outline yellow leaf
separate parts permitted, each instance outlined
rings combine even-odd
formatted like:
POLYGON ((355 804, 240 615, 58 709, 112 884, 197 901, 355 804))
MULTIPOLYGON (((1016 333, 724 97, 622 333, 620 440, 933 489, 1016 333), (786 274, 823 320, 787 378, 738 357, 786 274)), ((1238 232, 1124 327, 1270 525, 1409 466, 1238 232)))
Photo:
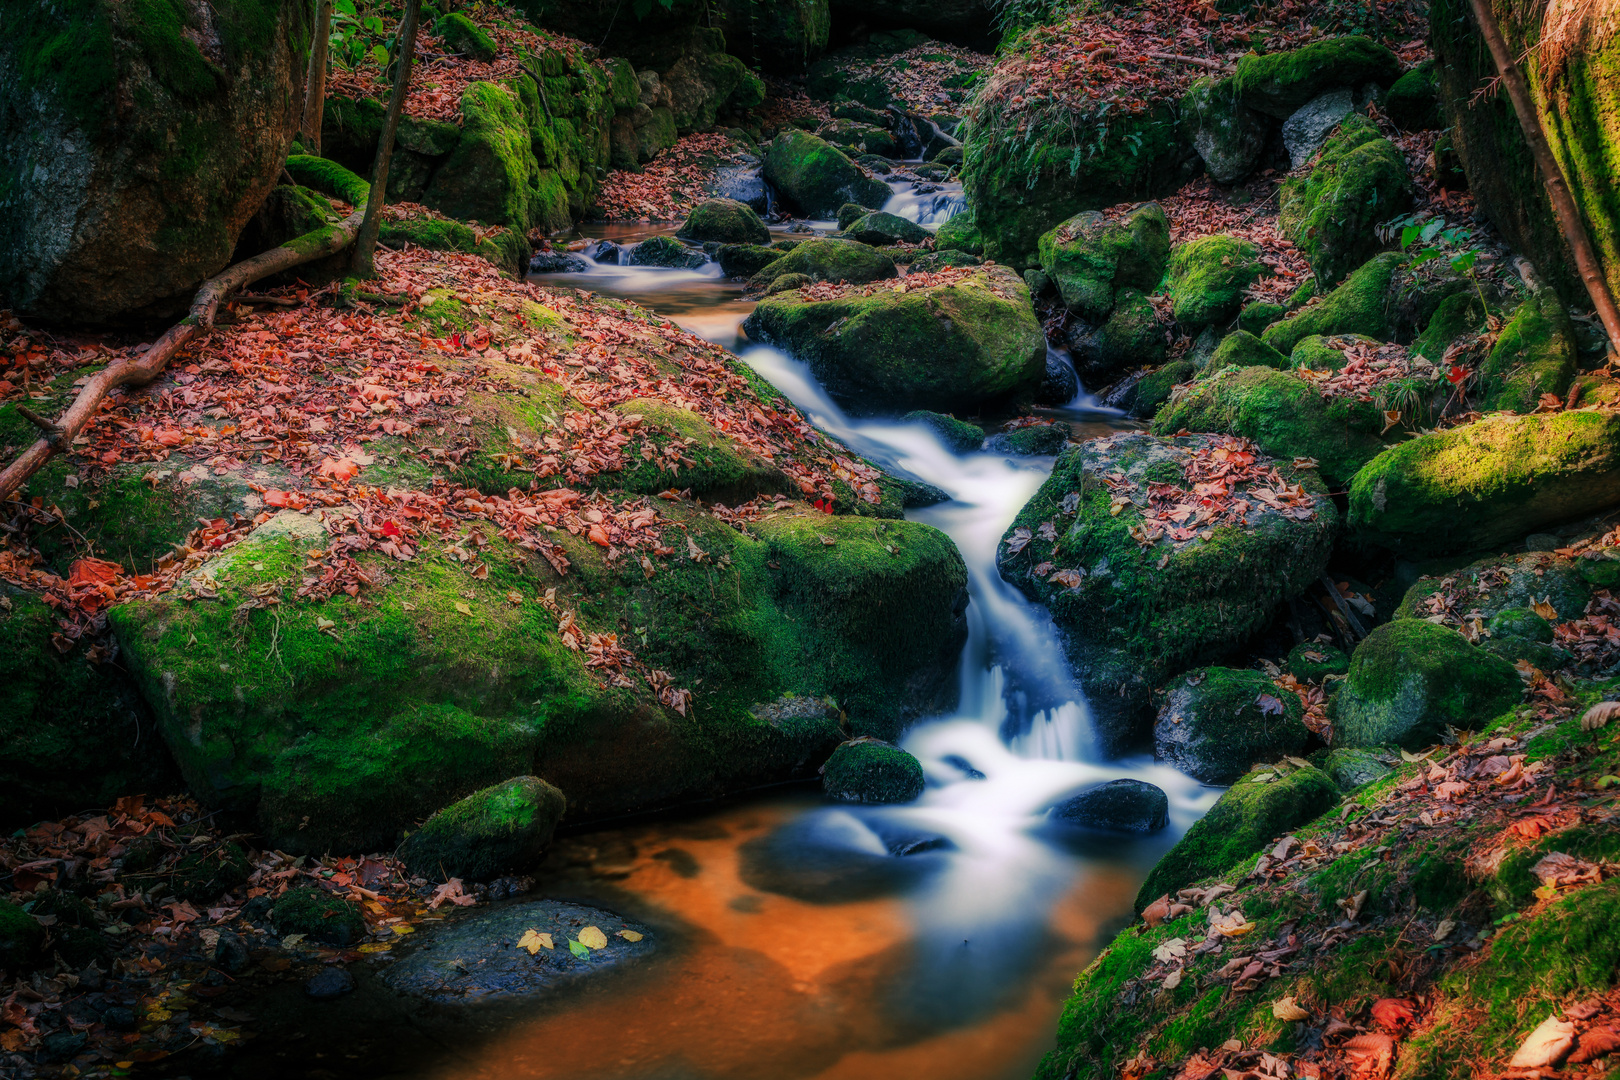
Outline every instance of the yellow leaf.
POLYGON ((1532 606, 1532 610, 1543 618, 1551 622, 1558 622, 1556 609, 1549 603, 1550 597, 1535 602, 1532 606))
POLYGON ((599 950, 605 948, 608 944, 606 936, 600 929, 594 926, 587 926, 578 933, 578 941, 589 948, 599 950))
POLYGON ((391 928, 396 935, 407 935, 415 932, 416 927, 406 924, 396 925, 391 928))
POLYGON ((539 949, 544 948, 549 950, 554 949, 554 944, 550 933, 541 933, 531 928, 522 935, 517 943, 517 947, 524 948, 532 955, 538 954, 539 949))
POLYGON ((462 614, 470 616, 473 614, 469 605, 464 602, 456 602, 454 605, 455 610, 462 614))
POLYGON ((1274 1017, 1285 1022, 1295 1022, 1309 1019, 1310 1013, 1299 1005, 1291 994, 1273 1003, 1272 1009, 1274 1017))
POLYGON ((317 630, 324 632, 334 629, 336 625, 334 621, 319 615, 317 618, 317 630))
POLYGON ((643 939, 643 935, 638 932, 626 929, 619 932, 618 936, 630 942, 637 942, 643 939))
POLYGON ((390 944, 382 942, 370 942, 359 945, 358 951, 363 954, 372 954, 390 951, 392 947, 390 944))

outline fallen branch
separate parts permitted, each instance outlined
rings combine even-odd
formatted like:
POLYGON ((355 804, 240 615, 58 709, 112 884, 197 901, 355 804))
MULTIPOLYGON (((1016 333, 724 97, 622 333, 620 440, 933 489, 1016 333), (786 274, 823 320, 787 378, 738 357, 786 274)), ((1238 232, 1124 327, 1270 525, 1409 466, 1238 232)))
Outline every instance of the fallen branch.
POLYGON ((31 445, 0 473, 0 503, 4 502, 59 449, 73 442, 99 410, 108 395, 121 385, 143 386, 157 378, 184 346, 206 333, 213 327, 218 307, 230 293, 263 278, 342 250, 356 238, 364 216, 363 211, 356 211, 337 225, 324 227, 234 265, 202 284, 185 319, 165 332, 146 352, 133 359, 118 359, 87 380, 66 412, 55 423, 18 411, 35 424, 53 433, 31 445))
POLYGON ((239 303, 260 304, 285 307, 296 307, 303 303, 300 299, 276 297, 266 295, 241 293, 234 297, 232 303, 239 303))
POLYGON ((1147 51, 1146 55, 1155 59, 1177 62, 1198 66, 1217 71, 1228 71, 1229 65, 1222 62, 1208 59, 1155 51, 1147 51))

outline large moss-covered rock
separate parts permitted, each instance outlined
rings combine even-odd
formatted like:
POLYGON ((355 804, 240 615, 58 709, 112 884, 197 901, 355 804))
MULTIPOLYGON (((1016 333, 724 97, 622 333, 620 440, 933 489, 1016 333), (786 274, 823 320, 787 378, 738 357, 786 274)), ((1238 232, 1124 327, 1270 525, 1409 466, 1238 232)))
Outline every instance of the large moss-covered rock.
POLYGON ((822 768, 823 789, 830 798, 845 802, 884 804, 911 802, 921 795, 924 785, 924 774, 921 764, 913 755, 892 744, 877 739, 862 739, 840 744, 822 768))
POLYGON ((763 270, 778 259, 782 258, 784 253, 771 247, 754 244, 723 244, 717 251, 715 257, 724 275, 731 278, 749 278, 763 270))
POLYGON ((1310 335, 1358 334, 1381 340, 1390 340, 1390 294, 1398 269, 1404 264, 1404 256, 1391 252, 1379 255, 1367 262, 1318 303, 1304 308, 1266 328, 1261 336, 1266 343, 1281 352, 1291 353, 1298 342, 1310 335))
POLYGON ((1390 86, 1383 109, 1399 127, 1408 131, 1427 130, 1446 126, 1442 118, 1436 78, 1436 62, 1430 58, 1406 72, 1390 86))
POLYGON ((932 431, 945 447, 955 453, 962 454, 979 450, 984 445, 985 431, 981 427, 944 414, 925 410, 915 410, 904 415, 902 419, 908 422, 922 424, 932 431))
POLYGON ((1423 434, 1382 452, 1355 476, 1349 493, 1349 524, 1354 531, 1372 541, 1417 556, 1496 548, 1528 533, 1598 511, 1620 501, 1620 414, 1606 411, 1577 411, 1529 416, 1494 416, 1442 431, 1423 434))
POLYGON ((341 948, 355 946, 365 936, 366 926, 358 908, 341 897, 317 887, 306 886, 287 890, 277 899, 270 912, 270 920, 279 935, 300 934, 319 942, 341 948))
POLYGON ((1176 672, 1221 658, 1268 624, 1276 605, 1297 594, 1321 575, 1339 520, 1321 484, 1308 472, 1296 474, 1285 461, 1276 466, 1289 483, 1300 483, 1314 500, 1303 521, 1251 499, 1243 523, 1190 531, 1179 541, 1168 532, 1150 539, 1137 500, 1145 502, 1150 483, 1188 487, 1186 472, 1196 452, 1222 449, 1222 437, 1203 435, 1165 438, 1131 432, 1084 443, 1060 455, 1049 478, 1020 513, 1004 539, 997 562, 1003 577, 1048 607, 1062 635, 1069 660, 1087 694, 1102 742, 1115 750, 1143 742, 1151 713, 1149 693, 1176 672))
POLYGON ((680 241, 668 236, 654 236, 632 246, 622 256, 625 265, 655 267, 667 269, 696 269, 708 261, 702 251, 686 247, 680 241))
POLYGON ((1475 647, 1459 631, 1420 619, 1401 619, 1377 627, 1355 648, 1348 676, 1334 702, 1334 745, 1364 747, 1396 745, 1415 750, 1440 742, 1448 727, 1475 731, 1520 701, 1522 684, 1512 664, 1475 647))
POLYGON ((1158 863, 1138 891, 1135 906, 1139 912, 1157 898, 1202 880, 1219 877, 1282 835, 1324 813, 1339 801, 1340 791, 1332 780, 1315 767, 1258 766, 1237 780, 1158 863))
POLYGON ((1251 242, 1224 233, 1200 238, 1178 246, 1171 252, 1168 265, 1170 290, 1174 300, 1173 314, 1178 323, 1192 330, 1211 325, 1226 325, 1237 315, 1243 303, 1245 291, 1267 271, 1258 258, 1259 248, 1251 242))
POLYGON ((718 26, 724 31, 728 51, 758 67, 774 71, 801 72, 816 60, 827 47, 831 23, 828 0, 721 0, 717 8, 718 26))
POLYGON ((1240 102, 1237 80, 1204 78, 1195 83, 1181 102, 1181 122, 1186 133, 1212 179, 1221 184, 1236 183, 1252 173, 1261 162, 1270 132, 1266 117, 1240 102))
POLYGON ((931 234, 917 223, 894 214, 879 211, 864 214, 844 227, 845 233, 853 239, 863 243, 879 246, 901 243, 918 244, 928 240, 931 234))
POLYGON ((1154 729, 1154 757, 1207 784, 1231 784, 1258 762, 1301 753, 1311 736, 1302 721, 1303 707, 1297 695, 1279 690, 1272 680, 1262 672, 1209 666, 1178 677, 1167 686, 1154 729))
POLYGON ((1287 371, 1291 366, 1290 356, 1279 352, 1248 331, 1239 329, 1223 337, 1202 370, 1205 377, 1211 377, 1230 367, 1251 367, 1260 366, 1287 371))
POLYGON ((1526 552, 1514 555, 1492 555, 1443 574, 1422 576, 1409 588, 1394 611, 1393 618, 1428 618, 1440 611, 1449 611, 1453 619, 1475 613, 1489 621, 1492 631, 1551 642, 1550 633, 1544 635, 1535 620, 1542 618, 1527 610, 1540 603, 1550 604, 1559 623, 1579 618, 1590 599, 1595 582, 1586 577, 1603 564, 1600 560, 1573 560, 1548 552, 1526 552), (1510 613, 1511 617, 1496 625, 1497 616, 1510 613), (1430 602, 1439 593, 1447 602, 1430 602))
POLYGON ((790 275, 801 275, 811 282, 860 284, 894 278, 899 272, 890 257, 868 245, 845 239, 817 239, 802 242, 786 253, 777 252, 778 257, 765 265, 750 278, 747 289, 752 293, 766 289, 778 279, 790 275))
POLYGON ((1325 398, 1300 376, 1271 368, 1262 355, 1258 364, 1239 368, 1216 368, 1215 360, 1189 391, 1154 418, 1153 431, 1167 434, 1182 430, 1232 433, 1252 439, 1270 455, 1287 460, 1302 456, 1317 461, 1324 480, 1339 488, 1386 447, 1378 435, 1386 425, 1377 405, 1350 397, 1325 398))
POLYGON ((485 881, 507 872, 522 872, 532 867, 549 841, 567 806, 563 792, 535 776, 523 776, 477 791, 433 814, 419 829, 409 834, 399 848, 399 856, 412 873, 437 881, 454 877, 469 881, 485 881))
POLYGON ((728 110, 739 111, 758 106, 765 98, 764 82, 738 59, 722 51, 695 51, 683 57, 661 76, 661 84, 667 90, 672 118, 678 132, 684 133, 711 128, 721 113, 728 110))
POLYGON ((1433 363, 1439 363, 1451 345, 1463 338, 1485 328, 1485 309, 1477 295, 1470 292, 1460 292, 1446 297, 1439 303, 1423 330, 1411 346, 1412 354, 1426 359, 1433 363))
POLYGON ((1115 306, 1102 325, 1094 330, 1078 322, 1071 326, 1068 338, 1075 368, 1079 376, 1090 385, 1104 385, 1129 369, 1162 364, 1167 352, 1166 333, 1151 302, 1143 293, 1134 288, 1124 288, 1117 291, 1115 306))
POLYGON ((1099 145, 1092 145, 1092 130, 1083 133, 1084 146, 1058 138, 1025 140, 1015 119, 998 114, 1003 105, 986 102, 977 107, 984 114, 968 128, 964 145, 963 183, 978 231, 984 239, 986 256, 1020 269, 1045 262, 1037 248, 1042 235, 1079 213, 1169 194, 1193 176, 1201 163, 1171 103, 1166 102, 1141 114, 1112 117, 1099 145))
POLYGON ((1098 211, 1083 211, 1040 236, 1039 259, 1041 267, 1056 284, 1066 307, 1084 320, 1101 323, 1114 308, 1116 289, 1133 288, 1144 293, 1154 291, 1164 275, 1170 254, 1168 217, 1157 203, 1146 203, 1111 221, 1098 211))
POLYGON ((463 14, 452 12, 441 17, 434 25, 434 30, 449 51, 486 63, 492 62, 498 56, 498 49, 494 41, 480 28, 463 14))
POLYGON ((379 232, 379 242, 395 246, 406 243, 434 250, 458 251, 479 255, 494 265, 516 276, 521 276, 527 269, 531 253, 527 239, 508 227, 475 233, 473 229, 461 222, 424 216, 410 219, 384 219, 379 232))
POLYGON ((790 129, 778 135, 767 148, 763 164, 763 175, 799 212, 808 217, 832 219, 843 204, 853 202, 875 210, 881 208, 892 192, 887 185, 867 175, 836 147, 807 132, 790 129))
POLYGON ((1386 88, 1400 76, 1400 61, 1388 47, 1360 35, 1316 41, 1295 50, 1260 55, 1252 52, 1240 59, 1235 77, 1240 101, 1250 108, 1282 120, 1325 91, 1337 87, 1360 87, 1370 82, 1386 88))
POLYGON ((542 168, 531 149, 531 135, 519 94, 507 86, 491 82, 477 82, 469 85, 460 98, 464 132, 448 161, 435 174, 422 198, 423 203, 459 220, 504 225, 523 235, 533 227, 552 232, 573 224, 567 191, 556 170, 542 168))
POLYGON ((198 284, 227 265, 241 230, 276 183, 301 107, 311 9, 299 0, 239 0, 199 8, 165 1, 143 5, 66 5, 22 0, 7 7, 0 49, 0 280, 0 304, 42 320, 79 323, 170 315, 187 307, 198 284))
MULTIPOLYGON (((744 326, 751 338, 777 344, 807 364, 830 393, 851 408, 869 411, 925 409, 968 412, 1032 398, 1044 374, 1046 344, 1023 280, 1003 266, 975 267, 967 276, 947 284, 915 289, 880 287, 867 296, 857 290, 833 300, 808 300, 795 291, 765 297, 744 326)), ((797 257, 808 243, 788 255, 797 257)))
POLYGON ((935 251, 954 250, 981 257, 984 251, 984 239, 978 230, 972 210, 965 210, 954 215, 941 224, 935 234, 935 251))
POLYGON ((734 199, 716 198, 703 201, 694 208, 675 235, 684 239, 699 243, 711 241, 729 245, 767 245, 770 241, 770 231, 751 207, 734 199))
POLYGON ((1550 393, 1563 399, 1575 374, 1576 351, 1571 323, 1561 300, 1551 289, 1544 289, 1520 305, 1510 322, 1501 332, 1480 371, 1483 409, 1530 413, 1537 407, 1541 395, 1550 393))
POLYGON ((1334 287, 1383 246, 1375 227, 1405 212, 1411 207, 1411 182, 1401 152, 1367 119, 1357 115, 1348 117, 1323 148, 1307 176, 1288 179, 1280 190, 1278 223, 1282 232, 1308 260, 1319 287, 1334 287))

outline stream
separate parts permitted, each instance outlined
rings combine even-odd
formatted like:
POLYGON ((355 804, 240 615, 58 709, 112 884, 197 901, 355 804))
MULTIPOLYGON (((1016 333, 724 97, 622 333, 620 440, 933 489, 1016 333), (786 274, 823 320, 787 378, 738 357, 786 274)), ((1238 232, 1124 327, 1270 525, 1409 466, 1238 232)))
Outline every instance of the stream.
MULTIPOLYGON (((525 900, 554 899, 595 905, 655 928, 661 947, 644 963, 594 976, 574 989, 491 1019, 474 1011, 389 1030, 395 1018, 364 1017, 341 1007, 328 1017, 348 1046, 315 1054, 331 1069, 369 1061, 372 1074, 464 1080, 758 1080, 762 1078, 1023 1080, 1053 1043, 1057 1017, 1074 977, 1129 918, 1136 889, 1154 863, 1219 794, 1148 758, 1105 761, 1094 751, 1086 703, 1070 676, 1051 620, 998 576, 994 558, 1001 534, 1049 473, 1054 459, 952 454, 920 424, 847 417, 803 366, 777 350, 747 343, 738 330, 752 306, 712 262, 694 271, 595 264, 583 273, 538 275, 534 280, 638 301, 706 339, 733 349, 821 428, 882 467, 942 488, 951 499, 908 514, 949 534, 967 562, 970 600, 958 711, 913 727, 902 742, 923 763, 928 786, 919 801, 899 807, 835 806, 800 787, 727 805, 564 836, 555 843, 525 900), (1151 837, 1054 829, 1044 812, 1069 793, 1122 776, 1147 780, 1169 794, 1171 825, 1151 837)), ((1081 438, 1105 435, 1124 424, 1083 392, 1054 414, 1081 438)), ((627 244, 674 228, 588 225, 581 234, 627 244)), ((890 208, 927 220, 938 200, 899 195, 890 208)), ((287 1064, 325 1039, 304 1013, 309 1042, 277 1051, 287 1064)))

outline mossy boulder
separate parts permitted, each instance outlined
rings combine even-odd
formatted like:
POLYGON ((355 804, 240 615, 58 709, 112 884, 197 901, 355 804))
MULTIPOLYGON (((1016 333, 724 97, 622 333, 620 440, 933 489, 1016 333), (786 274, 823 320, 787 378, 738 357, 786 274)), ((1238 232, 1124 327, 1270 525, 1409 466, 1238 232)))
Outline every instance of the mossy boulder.
POLYGON ((1003 577, 1049 609, 1060 631, 1069 660, 1087 694, 1102 743, 1113 751, 1143 743, 1150 723, 1149 693, 1179 671, 1215 661, 1270 623, 1274 608, 1320 577, 1337 528, 1338 516, 1320 483, 1308 472, 1296 473, 1285 460, 1276 466, 1289 482, 1301 484, 1314 501, 1306 520, 1289 517, 1254 500, 1241 525, 1221 525, 1178 541, 1168 532, 1148 540, 1137 498, 1145 503, 1148 484, 1183 484, 1194 453, 1222 445, 1216 436, 1163 437, 1129 432, 1083 443, 1060 454, 1050 476, 1004 535, 997 563, 1003 577))
POLYGON ((1311 458, 1317 462, 1324 481, 1337 487, 1345 483, 1385 449, 1378 432, 1386 425, 1376 405, 1349 397, 1325 398, 1301 377, 1263 365, 1217 369, 1213 360, 1202 378, 1154 419, 1152 431, 1169 434, 1180 430, 1231 433, 1250 438, 1267 453, 1280 459, 1311 458))
POLYGON ((1371 750, 1351 748, 1337 748, 1330 751, 1322 765, 1323 769, 1344 792, 1351 792, 1381 779, 1392 771, 1392 766, 1371 750))
POLYGON ((892 195, 889 186, 867 175, 836 147, 807 132, 790 129, 779 134, 766 149, 762 170, 765 178, 805 217, 832 219, 843 204, 853 202, 876 210, 892 195))
POLYGON ((765 86, 762 80, 739 59, 719 49, 713 51, 693 49, 660 76, 660 82, 668 97, 672 118, 678 132, 683 134, 713 127, 722 112, 741 112, 761 104, 765 97, 765 86))
POLYGON ((300 184, 346 202, 357 208, 364 207, 369 195, 369 183, 334 160, 307 155, 293 154, 286 160, 285 169, 300 184))
POLYGON ((1329 676, 1342 676, 1348 673, 1350 656, 1336 646, 1318 641, 1298 643, 1288 654, 1285 663, 1287 671, 1302 682, 1321 683, 1329 676))
POLYGON ((1541 395, 1550 393, 1563 399, 1575 374, 1576 350, 1571 322, 1561 300, 1552 289, 1543 289, 1519 306, 1509 324, 1503 329, 1480 370, 1483 409, 1529 413, 1536 409, 1541 395))
POLYGON ((1113 311, 1117 289, 1132 288, 1144 293, 1153 291, 1164 276, 1170 253, 1168 217, 1157 203, 1146 203, 1111 221, 1099 211, 1084 211, 1041 235, 1039 242, 1039 265, 1056 284, 1067 309, 1089 322, 1100 323, 1113 311))
POLYGON ((1296 694, 1278 690, 1274 682, 1261 672, 1209 666, 1182 675, 1167 685, 1154 729, 1154 757, 1207 784, 1231 784, 1257 762, 1302 752, 1311 735, 1302 722, 1303 708, 1296 694))
MULTIPOLYGON (((908 290, 880 287, 869 296, 857 291, 833 300, 806 300, 797 292, 766 296, 746 321, 745 330, 752 339, 776 344, 808 364, 830 394, 852 407, 868 411, 926 409, 948 412, 969 411, 1032 399, 1044 373, 1046 345, 1024 282, 1008 268, 990 264, 948 284, 908 290)), ((820 241, 805 244, 769 269, 782 265, 820 241)))
POLYGON ((463 123, 462 136, 446 163, 436 171, 421 199, 424 204, 454 219, 506 226, 525 236, 534 227, 550 233, 570 226, 573 220, 566 186, 556 170, 543 167, 531 148, 531 132, 520 93, 503 84, 477 81, 466 88, 460 100, 463 123))
POLYGON ((1407 131, 1430 130, 1446 126, 1441 114, 1434 59, 1428 59, 1405 73, 1390 86, 1382 109, 1397 126, 1407 131))
POLYGON ((1286 316, 1288 310, 1284 305, 1268 302, 1254 302, 1244 306, 1238 314, 1238 325, 1241 330, 1257 336, 1268 327, 1286 316))
POLYGON ((948 449, 957 454, 970 453, 978 450, 984 445, 985 433, 981 427, 943 414, 926 410, 915 410, 904 415, 902 419, 908 422, 919 423, 929 428, 948 449))
POLYGON ((1406 261, 1402 255, 1391 252, 1376 256, 1360 267, 1319 302, 1302 308, 1268 327, 1261 336, 1266 343, 1281 352, 1290 353, 1299 341, 1310 335, 1358 334, 1379 340, 1391 340, 1390 307, 1391 288, 1398 270, 1406 261))
POLYGON ((1257 168, 1262 160, 1270 130, 1266 117, 1240 102, 1238 82, 1233 77, 1220 80, 1206 78, 1196 81, 1180 103, 1182 126, 1212 179, 1221 184, 1233 184, 1245 178, 1257 168))
POLYGON ((835 218, 839 230, 845 230, 856 221, 872 212, 870 208, 851 202, 842 205, 836 213, 835 218))
POLYGON ((751 278, 782 257, 784 253, 771 247, 754 244, 722 244, 715 256, 723 274, 730 278, 751 278))
POLYGON ((1357 647, 1346 679, 1334 702, 1334 746, 1360 747, 1396 745, 1415 750, 1440 742, 1448 727, 1474 731, 1519 702, 1523 686, 1512 664, 1475 647, 1458 631, 1419 619, 1402 619, 1375 628, 1357 647))
POLYGON ((1505 609, 1492 616, 1487 625, 1493 637, 1516 637, 1549 645, 1554 639, 1553 625, 1544 617, 1527 607, 1505 609))
POLYGON ((1058 453, 1066 444, 1071 433, 1067 424, 1057 422, 1042 424, 1030 424, 1017 427, 1011 431, 993 436, 986 447, 990 452, 1029 456, 1044 456, 1058 453))
POLYGON ((670 236, 653 236, 636 244, 622 254, 624 265, 654 267, 668 269, 694 269, 708 262, 702 251, 688 247, 670 236))
POLYGON ((392 247, 407 243, 434 250, 459 251, 480 256, 500 269, 519 277, 527 270, 531 252, 526 238, 508 227, 476 233, 462 222, 425 216, 406 219, 384 219, 379 230, 379 241, 392 247))
POLYGON ((1223 337, 1203 368, 1204 375, 1212 377, 1230 367, 1264 367, 1280 370, 1288 370, 1291 366, 1290 357, 1279 352, 1248 331, 1240 329, 1223 337))
POLYGON ((283 936, 298 934, 322 943, 340 948, 353 947, 365 937, 366 927, 358 907, 318 887, 305 886, 288 890, 277 899, 270 911, 270 920, 277 934, 283 936))
POLYGON ((1425 575, 1411 585, 1394 611, 1393 619, 1427 618, 1437 612, 1430 598, 1442 593, 1452 601, 1442 606, 1460 615, 1474 613, 1493 623, 1492 630, 1548 642, 1552 641, 1550 630, 1544 637, 1530 607, 1541 602, 1551 606, 1559 623, 1579 618, 1591 598, 1594 585, 1585 575, 1602 563, 1587 559, 1568 559, 1551 552, 1538 551, 1507 555, 1492 555, 1446 573, 1425 575), (1503 625, 1494 625, 1497 616, 1505 616, 1503 625))
POLYGON ((1297 49, 1262 55, 1250 53, 1239 60, 1234 79, 1239 88, 1237 97, 1244 105, 1281 121, 1327 90, 1337 87, 1360 87, 1370 82, 1386 88, 1402 74, 1399 59, 1389 48, 1364 36, 1348 36, 1317 41, 1297 49))
POLYGON ((1459 340, 1485 328, 1485 310, 1476 294, 1463 291, 1444 298, 1430 317, 1422 332, 1411 346, 1411 353, 1435 363, 1440 363, 1449 347, 1459 340))
POLYGON ((1375 228, 1378 224, 1405 213, 1411 206, 1411 180, 1399 149, 1381 135, 1375 125, 1364 117, 1352 114, 1326 143, 1306 177, 1290 177, 1280 189, 1278 223, 1280 229, 1309 262, 1319 287, 1335 287, 1383 246, 1375 228))
POLYGON ((1330 374, 1341 370, 1349 361, 1346 350, 1355 345, 1377 346, 1381 343, 1361 335, 1347 334, 1328 337, 1321 335, 1310 335, 1296 344, 1289 357, 1290 369, 1308 371, 1320 374, 1330 374))
POLYGON ((534 776, 523 776, 477 791, 433 814, 419 829, 406 835, 398 854, 412 874, 440 881, 453 877, 469 881, 487 881, 505 872, 522 872, 534 866, 566 809, 566 798, 557 788, 534 776))
POLYGON ((1117 405, 1134 418, 1150 419, 1170 400, 1177 386, 1191 382, 1197 374, 1197 369, 1191 361, 1181 360, 1166 364, 1143 375, 1127 386, 1117 405))
POLYGON ((844 232, 851 238, 863 243, 878 246, 897 244, 919 244, 929 239, 931 234, 917 223, 890 213, 880 211, 867 213, 844 227, 844 232))
POLYGON ((1147 782, 1126 778, 1095 785, 1063 800, 1048 811, 1048 819, 1067 826, 1112 832, 1147 833, 1158 831, 1168 825, 1169 799, 1163 790, 1147 782))
POLYGON ((300 0, 271 0, 195 8, 184 5, 63 5, 27 0, 6 8, 6 31, 0 45, 0 246, 0 297, 21 316, 80 325, 123 319, 169 319, 186 309, 197 287, 228 264, 241 231, 277 182, 302 103, 312 9, 300 0))
POLYGON ((802 275, 810 282, 861 284, 898 277, 898 270, 890 257, 865 244, 843 239, 815 239, 802 242, 765 266, 751 277, 748 283, 748 291, 753 292, 767 288, 776 281, 788 275, 802 275))
POLYGON ((916 258, 908 266, 908 271, 914 273, 934 273, 949 267, 969 267, 982 265, 983 261, 977 256, 958 250, 941 250, 927 253, 916 258))
POLYGON ((823 789, 828 796, 836 801, 875 804, 911 803, 922 794, 924 786, 924 774, 920 762, 905 750, 881 740, 861 739, 840 744, 822 768, 823 789))
POLYGON ((1239 778, 1154 867, 1137 894, 1135 908, 1140 911, 1159 897, 1203 880, 1218 878, 1284 834, 1322 814, 1340 801, 1339 789, 1327 774, 1311 766, 1261 765, 1239 778))
POLYGON ((1259 249, 1253 242, 1224 234, 1215 234, 1176 246, 1171 252, 1168 266, 1170 291, 1174 299, 1173 313, 1176 321, 1191 330, 1211 325, 1224 326, 1236 316, 1243 303, 1245 291, 1268 270, 1258 259, 1259 249))
POLYGON ((1356 533, 1378 544, 1419 557, 1500 547, 1526 534, 1592 513, 1620 502, 1620 414, 1604 411, 1576 411, 1528 416, 1490 416, 1466 425, 1418 436, 1382 452, 1355 475, 1349 494, 1349 524, 1356 533))
POLYGON ((1077 375, 1091 385, 1104 385, 1130 369, 1155 366, 1164 362, 1167 351, 1166 333, 1151 302, 1136 288, 1123 288, 1116 293, 1114 308, 1101 326, 1094 328, 1078 322, 1071 325, 1067 339, 1077 375))
POLYGON ((984 240, 977 228, 972 210, 965 210, 954 215, 941 224, 935 234, 935 251, 956 250, 977 256, 982 256, 984 252, 984 240))
POLYGON ((28 970, 39 953, 45 939, 45 929, 33 916, 19 905, 7 899, 0 899, 0 966, 10 973, 18 973, 28 970))
POLYGON ((715 198, 705 200, 696 206, 676 233, 679 238, 698 243, 713 242, 729 245, 767 245, 770 241, 770 233, 764 223, 750 206, 734 199, 715 198))
POLYGON ((465 16, 457 12, 452 12, 441 17, 434 25, 434 31, 441 39, 448 50, 485 63, 491 63, 498 55, 499 51, 494 41, 484 31, 465 16))

